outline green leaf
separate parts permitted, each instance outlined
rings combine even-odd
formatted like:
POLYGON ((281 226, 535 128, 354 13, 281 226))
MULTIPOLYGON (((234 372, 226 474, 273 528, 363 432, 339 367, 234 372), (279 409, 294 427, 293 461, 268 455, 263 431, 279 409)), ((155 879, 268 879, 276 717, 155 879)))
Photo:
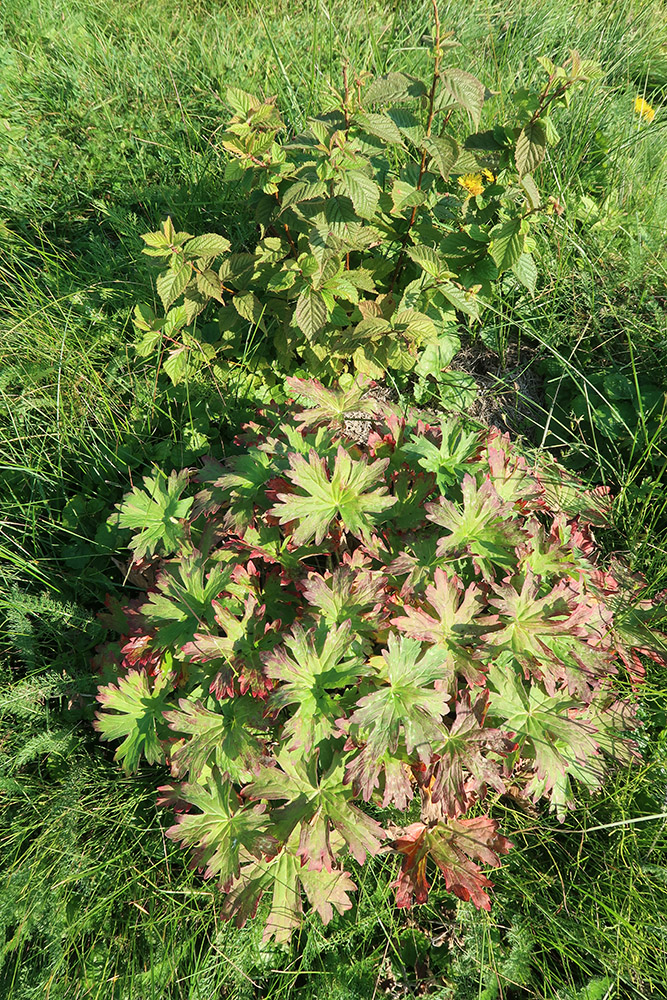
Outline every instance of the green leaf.
POLYGON ((162 762, 164 758, 160 737, 163 726, 163 712, 168 706, 166 699, 171 689, 166 679, 159 675, 150 679, 145 671, 130 670, 125 676, 118 679, 118 685, 111 684, 100 687, 97 697, 103 709, 98 712, 93 725, 106 741, 124 738, 113 759, 120 761, 127 774, 136 771, 142 755, 151 764, 162 762))
POLYGON ((445 734, 442 720, 448 712, 449 695, 434 687, 435 683, 443 678, 442 658, 430 649, 422 656, 422 644, 412 639, 390 633, 387 650, 382 652, 382 658, 373 658, 379 667, 376 682, 378 689, 359 699, 356 708, 348 723, 359 727, 360 735, 367 742, 370 758, 380 757, 387 751, 394 756, 398 748, 399 737, 403 738, 408 756, 416 754, 423 763, 429 764, 434 747, 445 734))
POLYGON ((210 711, 199 701, 191 702, 186 699, 179 700, 179 710, 164 711, 164 718, 174 732, 185 740, 171 752, 172 767, 176 767, 179 774, 190 771, 190 781, 197 781, 206 766, 216 766, 221 773, 227 773, 233 781, 247 782, 259 764, 262 754, 262 746, 251 730, 257 730, 261 722, 261 715, 254 698, 238 697, 218 701, 215 711, 210 711))
POLYGON ((398 72, 391 72, 373 80, 365 90, 363 96, 363 104, 368 105, 377 104, 386 105, 400 102, 420 97, 427 93, 427 88, 423 82, 406 74, 398 72))
POLYGON ((478 303, 473 293, 467 291, 456 286, 450 281, 445 281, 438 286, 440 293, 458 310, 476 320, 479 319, 479 310, 478 303))
POLYGON ((337 628, 306 632, 298 624, 293 626, 291 635, 285 638, 285 646, 274 650, 266 659, 266 671, 268 676, 281 683, 270 697, 269 708, 278 711, 291 706, 296 706, 292 716, 285 724, 283 731, 289 751, 298 751, 304 757, 323 740, 333 737, 337 732, 336 722, 342 711, 340 699, 329 692, 351 685, 355 686, 363 672, 363 660, 356 655, 350 622, 346 621, 337 628))
MULTIPOLYGON (((442 494, 446 493, 448 487, 460 482, 465 474, 470 471, 470 465, 480 446, 479 433, 471 431, 466 431, 458 420, 442 418, 440 422, 441 439, 438 445, 425 436, 412 433, 409 439, 402 445, 402 452, 412 458, 422 469, 435 475, 442 494)), ((426 349, 425 353, 430 350, 448 350, 449 354, 454 346, 446 343, 441 347, 439 342, 426 349)), ((432 373, 437 375, 437 369, 432 373)))
POLYGON ((297 301, 294 317, 300 329, 309 339, 313 339, 326 323, 328 316, 328 310, 325 300, 320 291, 310 288, 306 288, 300 294, 297 301))
POLYGON ((189 481, 188 469, 180 473, 172 472, 169 478, 159 471, 154 477, 144 477, 144 489, 135 486, 116 507, 119 512, 118 527, 134 529, 135 534, 128 545, 134 550, 137 561, 148 555, 154 555, 157 551, 168 555, 174 552, 185 535, 181 520, 186 518, 193 502, 192 498, 180 499, 189 481))
POLYGON ((525 174, 520 181, 521 186, 525 193, 527 202, 529 209, 533 210, 540 207, 541 202, 539 190, 531 174, 525 174))
POLYGON ((522 539, 512 505, 502 501, 490 482, 486 481, 479 488, 471 475, 466 474, 462 482, 463 510, 442 496, 438 504, 426 504, 427 518, 451 532, 439 540, 437 549, 438 555, 449 556, 462 551, 468 551, 485 580, 493 579, 493 566, 510 568, 516 559, 515 547, 522 539))
POLYGON ((403 139, 401 133, 394 120, 386 114, 372 113, 360 113, 355 116, 353 121, 355 125, 361 126, 365 131, 387 143, 394 144, 403 144, 403 139))
POLYGON ((436 279, 440 278, 443 274, 449 275, 447 264, 443 256, 436 250, 427 246, 418 245, 413 247, 407 246, 406 253, 410 258, 421 266, 424 271, 432 277, 436 279))
POLYGON ((265 308, 254 293, 250 291, 242 291, 233 296, 232 302, 238 314, 254 326, 261 327, 265 308))
POLYGON ((302 859, 295 854, 296 843, 287 845, 276 858, 265 861, 257 861, 242 867, 239 878, 235 881, 223 900, 222 914, 225 919, 234 918, 236 925, 240 927, 255 913, 260 900, 265 893, 271 893, 272 900, 263 935, 265 944, 273 937, 278 945, 286 944, 294 931, 300 927, 302 915, 302 888, 311 904, 326 925, 332 920, 334 908, 341 914, 353 906, 348 894, 357 888, 347 872, 336 870, 329 872, 325 870, 316 871, 302 865, 302 859))
POLYGON ((215 257, 226 253, 230 248, 231 244, 227 239, 217 234, 206 234, 189 240, 185 245, 184 248, 186 254, 193 259, 201 257, 215 257))
POLYGON ((386 834, 380 825, 352 803, 353 789, 344 783, 344 762, 338 759, 322 776, 318 777, 318 753, 311 754, 307 760, 295 759, 294 755, 283 750, 276 754, 278 766, 263 768, 244 794, 260 800, 285 800, 285 805, 271 814, 282 839, 287 839, 296 826, 300 824, 301 832, 298 853, 304 864, 317 871, 323 868, 331 872, 336 860, 331 847, 330 830, 335 829, 343 839, 357 862, 363 864, 368 854, 376 855, 386 834))
POLYGON ((517 218, 498 224, 490 232, 491 241, 489 251, 500 273, 512 267, 519 259, 523 252, 524 238, 521 232, 521 220, 517 218))
POLYGON ((171 267, 159 275, 157 279, 157 290, 166 311, 172 304, 183 292, 187 286, 192 275, 192 268, 187 264, 177 261, 175 267, 171 267))
POLYGON ((424 128, 416 115, 404 108, 392 108, 387 111, 387 115, 395 124, 400 131, 412 142, 416 145, 418 145, 424 133, 424 128))
POLYGON ((512 267, 513 272, 521 283, 534 295, 535 291, 538 273, 536 264, 532 255, 523 252, 512 267))
POLYGON ((278 518, 281 524, 297 521, 291 537, 296 545, 305 544, 314 538, 317 545, 321 544, 335 518, 339 518, 344 528, 357 537, 364 537, 379 520, 375 515, 381 515, 396 502, 396 498, 387 496, 387 488, 384 484, 375 489, 370 489, 384 479, 389 459, 378 460, 368 463, 366 459, 354 460, 343 447, 339 445, 331 480, 328 475, 326 461, 312 448, 308 458, 297 454, 289 454, 290 470, 285 473, 301 492, 292 494, 278 493, 279 502, 268 512, 278 518))
POLYGON ((213 298, 223 304, 223 298, 221 290, 221 283, 217 273, 210 268, 196 274, 196 282, 197 290, 204 296, 208 298, 213 298))
POLYGON ((435 137, 426 135, 421 141, 421 147, 427 154, 445 181, 449 178, 452 169, 460 154, 459 144, 453 138, 446 136, 435 137))
POLYGON ((252 808, 240 808, 238 798, 230 783, 216 769, 205 784, 184 784, 178 790, 178 800, 195 807, 199 812, 179 813, 176 824, 167 830, 167 836, 185 846, 193 847, 193 866, 205 869, 205 878, 217 876, 222 886, 226 887, 234 876, 238 876, 244 852, 260 860, 264 854, 273 854, 277 848, 276 840, 267 833, 267 817, 252 808))
POLYGON ((517 140, 515 155, 516 166, 520 176, 533 173, 545 157, 547 137, 545 126, 538 118, 535 122, 529 122, 521 131, 517 140))
POLYGON ((393 184, 391 194, 393 205, 392 214, 399 214, 412 207, 422 205, 426 199, 426 195, 422 190, 418 189, 404 180, 396 179, 393 184))
POLYGON ((192 642, 196 633, 212 626, 215 610, 212 603, 221 593, 229 588, 232 571, 230 566, 213 561, 203 553, 191 548, 183 547, 179 558, 166 564, 157 581, 157 587, 142 606, 142 613, 155 632, 151 640, 152 649, 181 649, 188 643, 192 642))
POLYGON ((375 214, 380 194, 379 188, 375 181, 359 171, 346 170, 341 173, 337 190, 350 198, 358 215, 370 220, 375 214))
POLYGON ((455 102, 465 109, 471 115, 474 125, 478 127, 485 96, 485 87, 478 79, 471 74, 457 68, 449 68, 443 71, 441 78, 444 86, 455 102))

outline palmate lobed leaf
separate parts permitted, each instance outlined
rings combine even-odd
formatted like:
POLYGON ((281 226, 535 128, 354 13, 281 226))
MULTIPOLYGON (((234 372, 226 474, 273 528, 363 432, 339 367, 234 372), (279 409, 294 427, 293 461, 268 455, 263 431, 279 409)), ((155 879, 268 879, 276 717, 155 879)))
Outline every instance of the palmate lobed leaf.
POLYGON ((244 791, 245 795, 254 799, 273 801, 286 801, 284 805, 272 812, 273 828, 283 842, 287 841, 295 829, 300 829, 298 853, 304 864, 319 872, 322 867, 332 872, 336 861, 331 842, 332 830, 336 831, 359 864, 363 864, 367 854, 374 855, 378 853, 387 834, 378 823, 352 803, 353 791, 344 781, 344 760, 335 761, 322 775, 318 776, 318 753, 312 754, 307 760, 295 758, 286 750, 276 755, 277 766, 262 768, 258 775, 244 791))
POLYGON ((284 726, 283 736, 288 740, 288 748, 305 756, 323 740, 332 737, 336 732, 336 721, 342 710, 341 699, 334 692, 357 684, 359 677, 368 671, 352 638, 351 624, 349 620, 331 630, 324 626, 306 633, 300 625, 294 625, 291 634, 285 638, 285 647, 276 649, 265 658, 266 674, 280 684, 269 700, 269 709, 277 711, 289 706, 296 706, 296 710, 284 726))
POLYGON ((471 819, 454 819, 432 826, 419 822, 408 826, 394 842, 393 847, 403 858, 401 872, 395 885, 397 889, 397 903, 399 907, 411 905, 412 901, 425 902, 428 897, 427 862, 429 858, 435 863, 444 876, 447 889, 463 900, 470 900, 479 908, 490 910, 491 902, 486 889, 492 885, 473 859, 494 867, 500 866, 500 855, 507 854, 513 845, 498 832, 498 823, 486 815, 471 819))
POLYGON ((290 469, 285 474, 301 492, 293 494, 278 493, 279 502, 270 509, 269 514, 278 519, 281 525, 297 522, 292 534, 295 545, 302 545, 313 540, 320 545, 334 521, 338 519, 345 530, 358 537, 368 533, 380 518, 372 516, 381 514, 396 503, 396 498, 387 496, 387 486, 378 486, 388 465, 388 459, 369 463, 365 460, 354 460, 345 448, 339 446, 330 478, 326 462, 312 449, 307 460, 303 455, 289 454, 290 469))
POLYGON ((164 728, 163 714, 168 706, 167 698, 170 692, 170 685, 160 674, 152 680, 144 670, 132 670, 118 680, 118 685, 111 684, 100 687, 97 698, 102 707, 93 724, 104 740, 124 739, 113 758, 122 763, 125 772, 136 772, 142 755, 151 765, 163 761, 164 755, 160 738, 160 730, 164 728))
POLYGON ((325 925, 332 921, 334 909, 339 913, 347 912, 353 905, 350 895, 357 887, 347 872, 340 870, 327 871, 324 867, 317 871, 303 865, 302 860, 295 852, 295 843, 293 838, 275 858, 244 864, 224 900, 221 914, 228 919, 233 918, 238 927, 243 927, 248 918, 254 916, 260 900, 265 893, 271 893, 271 904, 263 935, 264 943, 274 937, 276 944, 285 944, 301 923, 303 906, 302 889, 309 903, 317 912, 325 925))
POLYGON ((167 478, 161 473, 144 478, 144 489, 134 487, 132 493, 126 495, 122 503, 116 504, 118 527, 134 529, 135 533, 130 543, 137 561, 158 552, 168 555, 174 552, 185 536, 181 521, 187 517, 193 502, 192 498, 182 498, 182 494, 189 483, 189 470, 178 473, 174 471, 167 478))

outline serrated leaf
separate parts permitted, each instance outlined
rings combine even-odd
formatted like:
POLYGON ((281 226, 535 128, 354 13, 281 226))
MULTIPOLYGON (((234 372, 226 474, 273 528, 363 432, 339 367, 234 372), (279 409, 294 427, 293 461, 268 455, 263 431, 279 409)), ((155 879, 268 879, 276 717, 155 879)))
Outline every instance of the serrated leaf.
POLYGON ((322 181, 305 180, 301 179, 291 184, 282 195, 280 201, 281 209, 286 209, 296 204, 320 198, 327 193, 327 185, 322 181))
POLYGON ((495 565, 502 567, 511 567, 515 558, 514 548, 522 540, 512 505, 503 502, 489 481, 485 481, 480 488, 471 475, 466 474, 462 482, 463 508, 459 508, 451 501, 442 496, 438 504, 426 504, 427 518, 451 533, 439 539, 437 551, 440 555, 452 554, 458 551, 468 551, 485 579, 492 579, 495 565))
POLYGON ((127 774, 136 771, 142 755, 151 765, 165 760, 160 737, 164 737, 163 713, 168 706, 166 699, 171 689, 167 681, 160 675, 150 679, 145 671, 130 670, 125 676, 118 679, 118 685, 111 684, 100 687, 97 698, 103 708, 98 713, 93 724, 104 740, 115 740, 125 737, 113 758, 121 763, 127 774))
POLYGON ((477 301, 474 295, 470 292, 456 286, 450 281, 444 281, 438 287, 440 292, 456 309, 474 319, 479 319, 479 309, 477 301))
POLYGON ((213 298, 223 304, 223 298, 221 290, 221 283, 217 273, 211 269, 207 269, 197 273, 196 280, 197 290, 204 296, 208 298, 213 298))
POLYGON ((217 234, 206 234, 194 238, 190 240, 185 244, 184 249, 187 255, 193 259, 200 257, 214 257, 224 254, 229 250, 231 245, 229 240, 217 234))
POLYGON ((259 861, 243 866, 238 879, 234 882, 223 903, 222 914, 225 919, 234 919, 237 926, 242 927, 249 917, 253 916, 264 893, 271 893, 271 903, 262 941, 267 942, 273 937, 278 945, 288 943, 292 933, 300 927, 302 916, 302 888, 310 904, 319 914, 325 925, 333 918, 333 910, 343 913, 351 908, 352 902, 348 894, 357 888, 348 873, 340 870, 316 871, 303 866, 301 858, 294 853, 296 847, 290 844, 276 857, 266 861, 259 861))
POLYGON ((392 118, 385 114, 373 113, 358 113, 354 119, 354 124, 358 124, 367 132, 385 142, 392 144, 403 144, 403 140, 401 132, 392 118))
POLYGON ((344 761, 338 760, 322 775, 318 776, 318 753, 312 754, 307 760, 294 758, 293 754, 282 751, 276 755, 278 766, 263 768, 244 793, 254 798, 269 801, 284 800, 285 804, 278 810, 272 810, 273 819, 283 839, 287 839, 295 828, 300 827, 299 854, 304 864, 316 871, 323 869, 332 872, 336 858, 331 845, 330 830, 335 829, 359 864, 364 864, 367 854, 374 855, 379 852, 386 833, 379 824, 352 803, 353 790, 343 783, 344 761))
POLYGON ((521 186, 525 193, 527 202, 530 209, 534 210, 540 207, 541 202, 539 190, 531 174, 525 174, 520 181, 521 186))
POLYGON ((447 181, 453 167, 460 155, 460 149, 458 143, 453 138, 446 136, 425 136, 421 141, 421 147, 428 155, 442 177, 447 181))
POLYGON ((199 701, 191 702, 186 699, 179 700, 179 709, 164 712, 164 718, 173 732, 186 739, 171 754, 171 760, 179 774, 190 771, 190 781, 197 781, 206 766, 216 766, 221 773, 228 773, 232 780, 244 782, 250 779, 252 773, 259 765, 262 755, 261 743, 250 731, 258 728, 261 718, 256 702, 247 696, 219 701, 215 711, 210 711, 199 701))
POLYGON ((357 214, 362 218, 370 219, 375 215, 380 194, 380 189, 374 180, 359 171, 346 170, 341 173, 337 190, 350 198, 357 214))
POLYGON ((368 105, 377 104, 386 105, 400 102, 420 97, 426 93, 426 85, 421 81, 404 73, 396 72, 391 72, 377 78, 369 84, 363 95, 363 104, 368 105))
POLYGON ((372 490, 384 477, 389 460, 378 460, 368 463, 366 459, 354 460, 343 447, 339 445, 331 478, 329 476, 325 459, 320 458, 312 448, 308 458, 297 454, 289 454, 290 470, 285 473, 302 493, 277 493, 280 502, 268 512, 283 524, 294 521, 298 522, 292 533, 293 542, 298 545, 305 544, 314 538, 317 545, 321 544, 333 521, 339 519, 343 527, 352 534, 361 537, 371 530, 381 514, 396 502, 396 498, 387 496, 387 487, 383 484, 372 490))
POLYGON ((250 291, 242 291, 233 296, 232 302, 238 314, 244 319, 255 326, 261 327, 265 308, 254 293, 250 291))
POLYGON ((515 152, 515 162, 520 176, 533 173, 542 161, 546 151, 547 136, 544 123, 539 119, 533 122, 529 122, 521 131, 517 140, 515 152))
POLYGON ((491 902, 486 891, 492 884, 472 859, 497 867, 501 864, 499 855, 508 853, 513 845, 498 832, 498 823, 485 815, 471 819, 453 819, 431 826, 418 822, 406 828, 393 844, 394 850, 403 855, 402 870, 395 885, 397 889, 397 903, 399 907, 410 906, 412 902, 423 903, 428 899, 429 886, 426 876, 426 864, 428 857, 432 859, 445 877, 446 888, 464 901, 470 901, 478 908, 490 910, 491 902))
POLYGON ((201 811, 178 814, 176 824, 167 830, 167 836, 185 846, 193 848, 193 867, 205 868, 205 878, 216 876, 224 888, 232 878, 239 875, 240 861, 244 852, 259 859, 265 854, 273 854, 277 848, 276 840, 267 833, 267 817, 252 808, 241 808, 231 784, 215 769, 205 784, 186 784, 178 787, 178 800, 201 811))
POLYGON ((192 275, 192 268, 187 264, 178 262, 174 268, 170 268, 159 275, 156 284, 157 290, 165 310, 168 310, 173 303, 183 292, 187 286, 192 275))
POLYGON ((424 134, 424 128, 419 119, 414 113, 403 108, 391 108, 386 113, 388 117, 392 120, 400 131, 412 142, 417 146, 424 134))
POLYGON ((326 323, 328 316, 328 310, 325 300, 320 291, 310 288, 305 288, 298 297, 294 315, 297 324, 307 338, 313 339, 326 323))
POLYGON ((229 587, 232 571, 229 566, 210 560, 203 552, 190 548, 183 548, 179 559, 166 564, 158 577, 156 587, 142 606, 142 613, 155 632, 150 644, 157 649, 180 649, 193 640, 196 633, 213 625, 214 617, 213 601, 229 587))
POLYGON ((500 273, 512 267, 519 259, 523 252, 524 238, 521 232, 521 220, 517 218, 499 224, 492 229, 490 235, 492 239, 488 250, 500 273))
POLYGON ((336 732, 336 721, 341 713, 340 699, 333 692, 357 683, 363 671, 363 661, 353 649, 350 621, 346 621, 337 628, 306 633, 301 626, 295 624, 283 647, 276 649, 265 658, 266 674, 279 683, 269 700, 270 707, 277 711, 287 707, 295 706, 294 712, 284 727, 284 736, 289 739, 288 748, 305 756, 323 740, 331 738, 336 732))
POLYGON ((476 128, 480 119, 485 97, 485 87, 478 79, 471 74, 457 68, 449 68, 443 71, 441 78, 444 86, 455 102, 465 109, 470 115, 476 128))
POLYGON ((537 279, 538 275, 537 266, 532 255, 523 252, 512 267, 514 273, 518 279, 531 293, 535 293, 537 279))
POLYGON ((437 250, 427 246, 418 245, 416 246, 408 246, 405 253, 414 261, 419 264, 426 273, 437 279, 445 272, 449 273, 445 259, 437 250))
MULTIPOLYGON (((470 468, 471 461, 479 451, 480 443, 479 433, 465 430, 457 420, 442 418, 440 422, 441 439, 439 445, 423 435, 412 433, 409 439, 402 445, 402 451, 426 471, 434 475, 443 494, 447 493, 447 488, 461 481, 470 468)), ((450 360, 456 348, 457 337, 447 351, 450 360)), ((440 363, 447 354, 439 354, 438 358, 440 363)), ((444 352, 447 341, 439 350, 444 352)), ((432 373, 437 376, 437 369, 432 373)))
POLYGON ((422 655, 422 644, 407 637, 389 634, 387 651, 383 651, 376 681, 378 689, 360 699, 354 712, 348 720, 349 724, 359 727, 360 735, 368 745, 371 758, 379 758, 388 751, 392 756, 396 754, 400 736, 404 741, 408 756, 415 754, 424 764, 430 761, 432 749, 444 735, 442 720, 448 711, 449 694, 433 687, 443 676, 440 657, 429 649, 422 655))
POLYGON ((184 534, 181 522, 188 514, 193 502, 191 498, 180 499, 189 481, 188 470, 179 473, 173 472, 168 478, 162 473, 144 478, 144 488, 135 487, 116 508, 119 512, 118 527, 134 529, 135 534, 129 544, 138 560, 159 551, 168 555, 175 551, 184 534))
POLYGON ((406 209, 421 205, 426 201, 426 195, 422 190, 418 189, 404 180, 396 179, 393 184, 391 194, 393 205, 392 214, 398 214, 405 211, 406 209))
POLYGON ((373 399, 364 397, 368 387, 364 380, 357 378, 347 390, 326 388, 319 382, 313 379, 307 380, 288 377, 285 381, 286 386, 294 393, 316 404, 296 414, 296 422, 303 427, 314 427, 320 424, 343 427, 348 414, 353 412, 374 413, 377 405, 373 399))

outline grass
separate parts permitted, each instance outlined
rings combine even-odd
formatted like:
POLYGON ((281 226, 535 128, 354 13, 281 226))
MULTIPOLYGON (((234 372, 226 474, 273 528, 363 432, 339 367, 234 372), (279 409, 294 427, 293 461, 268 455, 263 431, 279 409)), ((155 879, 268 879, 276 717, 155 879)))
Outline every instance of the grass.
MULTIPOLYGON (((232 188, 221 180, 225 158, 215 139, 226 113, 221 95, 229 83, 276 97, 294 127, 330 97, 344 58, 356 69, 418 71, 426 56, 418 41, 429 22, 430 2, 385 4, 369 0, 211 4, 136 0, 115 2, 9 0, 3 5, 0 50, 0 219, 0 466, 3 478, 0 531, 2 693, 0 697, 0 785, 4 815, 0 899, 0 996, 68 998, 352 998, 430 994, 437 997, 645 998, 667 996, 664 929, 667 910, 667 833, 662 821, 632 822, 666 810, 665 682, 656 669, 642 696, 644 763, 616 775, 603 795, 561 826, 509 810, 501 819, 518 846, 499 873, 492 915, 476 915, 437 889, 427 906, 405 917, 394 909, 381 863, 364 874, 358 907, 326 932, 308 918, 299 941, 288 952, 261 945, 256 924, 241 930, 219 922, 214 890, 183 868, 183 856, 164 839, 164 819, 154 809, 155 774, 124 779, 86 722, 95 686, 87 661, 101 633, 93 617, 106 592, 120 586, 123 571, 111 560, 117 542, 104 520, 111 506, 152 461, 182 467, 235 426, 253 388, 240 379, 220 393, 202 379, 166 390, 151 363, 133 357, 132 303, 155 295, 139 235, 171 213, 181 229, 223 231, 238 246, 253 242, 254 230, 232 188)), ((665 139, 667 11, 661 0, 578 0, 566 5, 540 0, 441 3, 441 17, 463 43, 455 56, 502 101, 510 83, 528 82, 537 72, 536 55, 563 56, 570 46, 601 61, 604 75, 556 122, 562 139, 546 166, 545 183, 568 208, 538 248, 543 274, 535 299, 508 294, 498 299, 483 328, 485 342, 501 353, 515 340, 537 352, 548 389, 537 437, 594 480, 608 482, 617 493, 616 526, 605 547, 625 551, 655 592, 667 586, 664 409, 658 398, 667 388, 667 157, 665 139), (659 108, 650 127, 632 112, 636 93, 659 108), (626 376, 630 394, 618 399, 604 381, 609 374, 626 376)))

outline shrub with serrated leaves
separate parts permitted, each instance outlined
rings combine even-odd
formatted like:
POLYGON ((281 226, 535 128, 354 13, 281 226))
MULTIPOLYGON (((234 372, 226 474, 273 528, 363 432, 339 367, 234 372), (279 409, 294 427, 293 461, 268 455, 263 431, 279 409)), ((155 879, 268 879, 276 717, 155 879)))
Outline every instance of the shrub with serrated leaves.
POLYGON ((193 862, 225 889, 224 914, 243 924, 264 894, 271 899, 266 934, 284 942, 298 924, 305 898, 324 920, 353 906, 348 860, 393 850, 401 863, 395 882, 399 907, 425 901, 437 869, 455 895, 488 909, 490 881, 480 866, 496 866, 511 846, 488 811, 498 796, 548 803, 561 819, 579 796, 597 791, 611 762, 634 760, 631 699, 619 697, 618 673, 638 684, 644 653, 665 664, 666 642, 651 627, 658 606, 642 595, 643 581, 597 551, 592 531, 606 522, 611 504, 603 489, 589 493, 550 459, 518 453, 506 435, 445 420, 434 424, 376 401, 359 381, 346 391, 326 389, 316 381, 289 380, 291 389, 311 406, 262 411, 244 428, 224 465, 213 461, 169 479, 166 491, 148 477, 143 501, 135 488, 113 516, 133 529, 133 580, 147 591, 124 606, 111 603, 106 623, 121 636, 98 650, 97 664, 108 680, 100 688, 96 726, 104 739, 121 740, 116 757, 132 772, 142 759, 169 764, 175 782, 161 789, 161 801, 177 812, 169 835, 194 851, 193 862), (345 433, 361 410, 371 427, 362 441, 345 433), (193 502, 180 498, 189 475, 193 502))
POLYGON ((395 71, 370 81, 345 77, 343 90, 325 112, 310 118, 302 134, 289 135, 277 106, 232 87, 226 93, 233 116, 220 141, 230 157, 226 176, 247 199, 260 232, 255 250, 232 253, 229 241, 221 235, 177 232, 169 218, 160 231, 145 234, 145 252, 167 265, 156 280, 164 314, 140 304, 135 311, 140 356, 156 356, 174 383, 205 364, 222 374, 251 350, 254 365, 263 371, 269 389, 280 373, 297 369, 324 379, 352 370, 377 378, 387 371, 410 372, 426 348, 435 371, 446 367, 460 346, 457 330, 463 321, 474 326, 502 275, 510 275, 533 293, 537 278, 532 229, 553 207, 553 199, 542 202, 536 178, 549 141, 558 140, 550 115, 552 107, 568 103, 572 87, 595 76, 596 66, 574 52, 563 67, 541 58, 547 79, 541 92, 517 91, 501 106, 513 108, 507 121, 483 114, 484 102, 491 96, 481 81, 448 61, 455 44, 438 26, 430 44, 434 71, 428 82, 395 71))

